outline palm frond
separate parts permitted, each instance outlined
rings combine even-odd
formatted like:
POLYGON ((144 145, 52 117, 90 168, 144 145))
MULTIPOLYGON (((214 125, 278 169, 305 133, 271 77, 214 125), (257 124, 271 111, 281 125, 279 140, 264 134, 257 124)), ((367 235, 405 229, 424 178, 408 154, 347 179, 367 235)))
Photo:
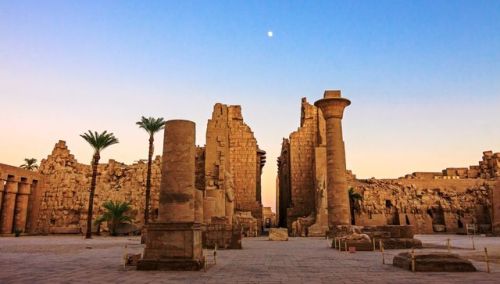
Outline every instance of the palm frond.
POLYGON ((29 170, 33 170, 38 169, 37 160, 38 159, 32 158, 26 158, 24 159, 25 163, 21 165, 20 164, 20 168, 26 169, 29 170))
POLYGON ((113 133, 109 133, 106 131, 101 132, 103 133, 98 133, 97 131, 91 132, 93 131, 88 130, 88 132, 80 135, 83 139, 87 141, 96 152, 99 152, 108 147, 114 144, 115 144, 119 143, 118 139, 115 137, 113 133))
POLYGON ((136 125, 145 130, 148 134, 153 135, 164 128, 165 122, 163 118, 155 118, 151 117, 145 118, 147 117, 142 116, 140 121, 136 122, 136 125))

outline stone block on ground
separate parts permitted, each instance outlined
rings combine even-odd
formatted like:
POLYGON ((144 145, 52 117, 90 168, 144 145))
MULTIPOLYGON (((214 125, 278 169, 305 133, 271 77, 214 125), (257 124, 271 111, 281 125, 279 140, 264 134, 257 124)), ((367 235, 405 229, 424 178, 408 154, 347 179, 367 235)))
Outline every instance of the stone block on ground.
MULTIPOLYGON (((422 248, 422 243, 420 240, 411 238, 390 238, 388 239, 382 239, 384 249, 403 249, 418 248, 422 248)), ((378 244, 376 240, 376 244, 378 247, 378 244)))
MULTIPOLYGON (((474 272, 476 269, 469 260, 462 258, 457 254, 436 252, 437 253, 415 253, 415 271, 418 272, 474 272)), ((393 260, 393 265, 408 270, 412 270, 412 258, 410 253, 404 252, 395 256, 393 260)))
POLYGON ((138 263, 141 257, 141 254, 135 254, 129 253, 125 255, 125 266, 137 266, 138 263))
MULTIPOLYGON (((358 251, 369 251, 373 250, 373 246, 370 237, 365 234, 353 233, 351 234, 340 238, 340 242, 341 250, 346 250, 346 246, 348 248, 355 247, 357 252, 358 251)), ((332 240, 335 242, 336 239, 332 240)))
POLYGON ((284 228, 271 228, 269 231, 269 240, 274 241, 288 241, 288 229, 284 228))

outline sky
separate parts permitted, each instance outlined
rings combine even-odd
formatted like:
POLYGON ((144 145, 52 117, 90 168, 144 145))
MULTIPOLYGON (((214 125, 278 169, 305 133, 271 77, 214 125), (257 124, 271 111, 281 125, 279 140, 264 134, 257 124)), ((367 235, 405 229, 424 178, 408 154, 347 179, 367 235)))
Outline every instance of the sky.
MULTIPOLYGON (((197 144, 204 145, 206 125, 215 102, 242 105, 244 119, 254 132, 260 147, 267 151, 267 162, 263 174, 263 204, 275 207, 276 158, 279 154, 282 140, 300 125, 300 99, 305 96, 311 103, 321 98, 325 89, 338 89, 353 102, 345 111, 343 125, 347 165, 359 178, 394 178, 416 171, 439 171, 445 167, 476 165, 485 149, 500 152, 500 1, 146 1, 20 1, 0 1, 0 162, 19 166, 27 156, 42 159, 48 155, 58 140, 65 140, 78 161, 89 164, 93 151, 79 135, 89 129, 112 131, 121 142, 102 152, 102 162, 111 158, 128 163, 147 157, 147 134, 134 124, 142 115, 168 119, 189 119, 197 123, 197 144)), ((162 134, 156 136, 156 150, 161 149, 162 134)))

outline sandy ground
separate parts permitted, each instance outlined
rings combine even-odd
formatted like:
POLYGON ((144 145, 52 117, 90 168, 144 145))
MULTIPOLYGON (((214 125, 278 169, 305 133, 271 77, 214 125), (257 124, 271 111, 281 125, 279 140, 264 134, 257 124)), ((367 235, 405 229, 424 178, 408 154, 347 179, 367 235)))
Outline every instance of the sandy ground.
MULTIPOLYGON (((127 252, 141 253, 143 249, 139 237, 96 237, 88 241, 79 236, 39 236, 15 238, 11 237, 0 238, 0 283, 134 283, 162 282, 169 283, 365 283, 500 283, 500 273, 500 238, 486 237, 475 237, 475 250, 472 250, 472 239, 467 236, 445 235, 420 235, 416 237, 424 241, 424 251, 447 251, 447 241, 449 237, 452 251, 472 260, 479 272, 469 273, 413 273, 392 266, 392 257, 403 250, 388 250, 385 254, 386 264, 382 264, 381 252, 359 252, 352 254, 330 249, 326 240, 318 238, 291 238, 286 242, 272 242, 263 237, 243 239, 243 250, 218 251, 217 264, 212 266, 207 272, 138 271, 123 266, 123 255, 127 252), (487 247, 491 258, 496 263, 491 263, 491 273, 486 273, 486 264, 484 260, 484 247, 487 247)), ((205 251, 211 262, 213 262, 212 251, 205 251)))

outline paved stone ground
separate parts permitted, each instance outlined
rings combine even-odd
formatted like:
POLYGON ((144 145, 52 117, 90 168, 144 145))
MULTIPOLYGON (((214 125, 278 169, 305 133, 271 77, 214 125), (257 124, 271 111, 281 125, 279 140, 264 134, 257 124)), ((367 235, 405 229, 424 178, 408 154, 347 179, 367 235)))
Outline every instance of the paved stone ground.
POLYGON ((206 272, 150 272, 125 269, 122 265, 125 243, 129 252, 143 252, 138 237, 97 237, 91 240, 85 240, 78 236, 45 236, 13 238, 0 238, 0 283, 151 283, 155 282, 172 283, 429 283, 500 283, 500 264, 496 263, 491 264, 492 273, 487 274, 483 247, 487 246, 496 262, 500 261, 500 238, 475 237, 476 250, 471 250, 472 242, 468 236, 427 235, 417 237, 424 241, 425 250, 433 251, 446 250, 446 239, 451 238, 452 251, 466 256, 471 259, 480 272, 468 273, 412 273, 392 266, 392 256, 401 251, 386 251, 386 264, 382 264, 381 252, 359 252, 351 254, 327 248, 327 241, 319 238, 292 238, 286 242, 273 242, 263 238, 244 238, 243 250, 218 251, 217 263, 206 272))

